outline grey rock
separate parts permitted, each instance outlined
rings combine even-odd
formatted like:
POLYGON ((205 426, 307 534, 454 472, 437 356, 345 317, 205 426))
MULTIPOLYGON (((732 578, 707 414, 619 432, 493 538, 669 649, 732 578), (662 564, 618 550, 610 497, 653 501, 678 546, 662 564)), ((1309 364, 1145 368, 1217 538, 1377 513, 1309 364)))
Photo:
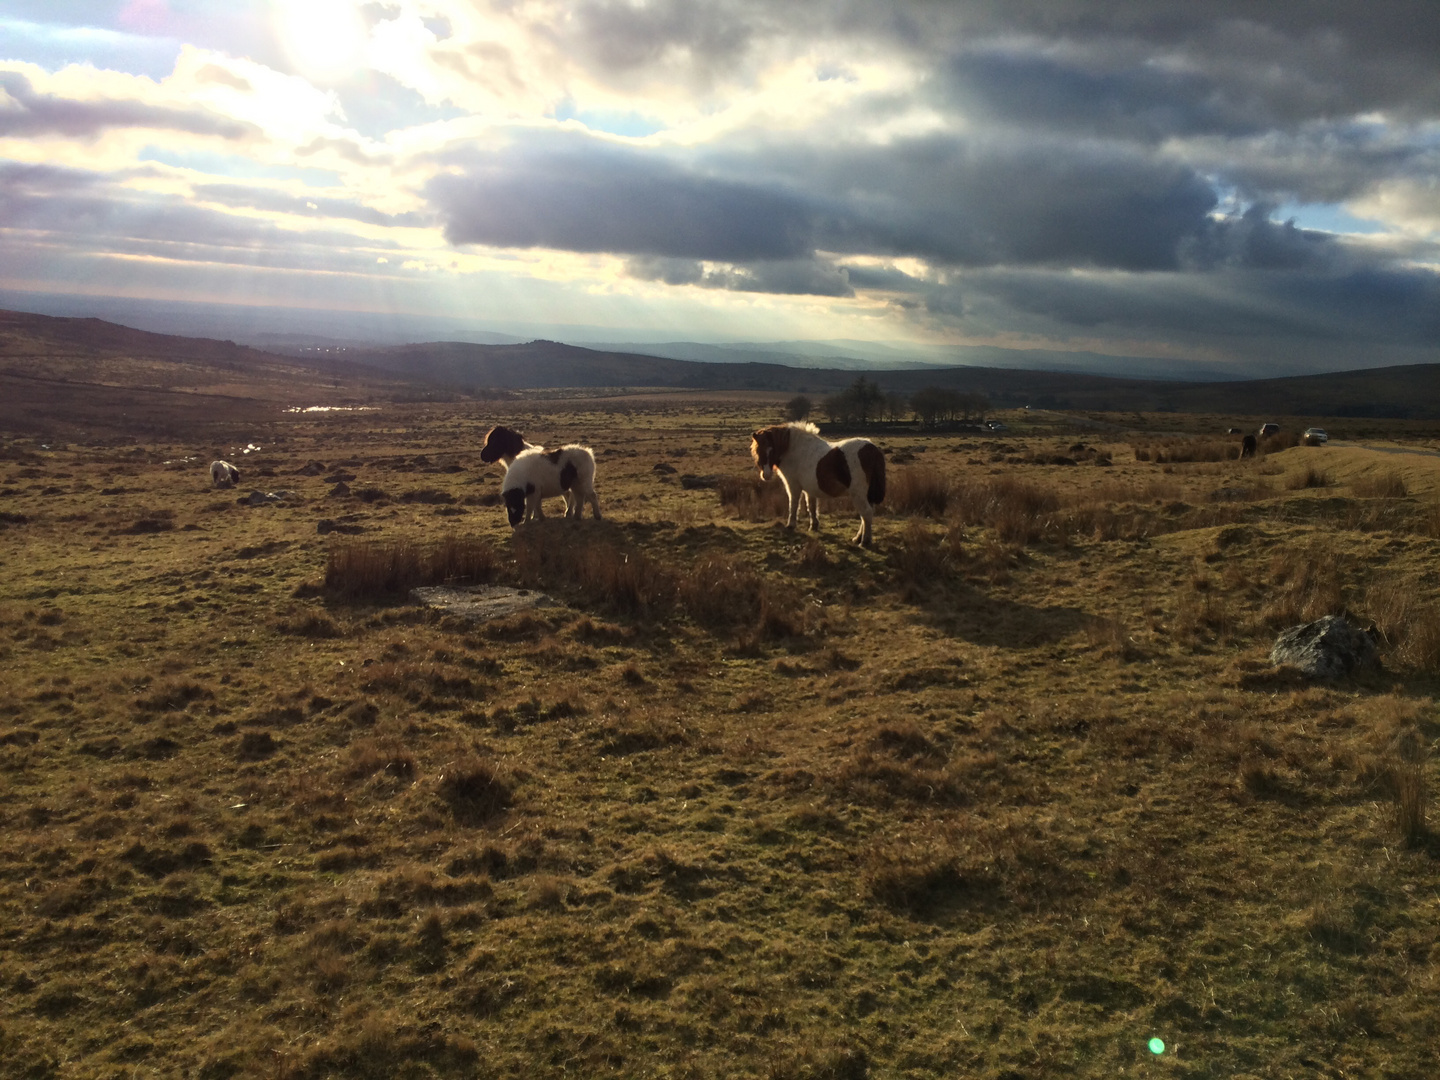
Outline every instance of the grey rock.
POLYGON ((296 491, 286 489, 272 492, 266 492, 254 489, 248 496, 243 496, 237 500, 242 505, 258 506, 265 505, 272 505, 299 500, 296 491))
POLYGON ((467 588, 439 586, 418 587, 411 590, 410 597, 416 603, 473 621, 482 621, 507 616, 528 608, 554 606, 554 601, 546 595, 529 590, 493 585, 483 585, 467 588))
POLYGON ((1326 616, 1313 622, 1289 628, 1281 632, 1272 650, 1270 658, 1273 664, 1293 667, 1309 677, 1324 679, 1338 679, 1362 670, 1379 668, 1380 664, 1375 642, 1369 633, 1354 626, 1342 616, 1326 616))

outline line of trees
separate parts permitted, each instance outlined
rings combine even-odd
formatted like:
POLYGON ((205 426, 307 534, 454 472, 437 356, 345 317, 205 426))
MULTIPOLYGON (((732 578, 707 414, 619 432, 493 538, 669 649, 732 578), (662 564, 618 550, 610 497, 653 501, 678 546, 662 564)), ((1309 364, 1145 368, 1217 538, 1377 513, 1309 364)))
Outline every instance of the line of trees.
MULTIPOLYGON (((848 388, 823 399, 821 408, 832 422, 861 425, 880 419, 901 420, 913 415, 927 428, 946 421, 983 419, 990 409, 990 403, 983 394, 936 387, 922 388, 908 397, 895 393, 886 393, 874 382, 862 375, 848 388)), ((799 396, 786 403, 785 412, 787 419, 802 420, 810 415, 813 406, 807 397, 799 396)))
POLYGON ((991 407, 986 396, 977 392, 964 392, 938 387, 927 387, 915 392, 910 399, 910 408, 924 426, 933 426, 938 422, 960 420, 982 420, 991 407))

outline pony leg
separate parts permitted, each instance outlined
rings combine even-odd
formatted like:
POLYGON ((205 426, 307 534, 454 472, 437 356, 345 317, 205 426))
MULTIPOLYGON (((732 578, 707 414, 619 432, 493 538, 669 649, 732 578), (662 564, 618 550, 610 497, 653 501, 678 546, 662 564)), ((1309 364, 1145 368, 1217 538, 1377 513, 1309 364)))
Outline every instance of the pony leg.
MULTIPOLYGON (((588 498, 592 507, 592 512, 594 520, 602 520, 602 517, 598 501, 598 495, 592 486, 588 493, 588 498)), ((581 509, 583 512, 583 501, 582 499, 581 509)), ((579 511, 576 515, 579 516, 579 511)))
POLYGON ((792 530, 796 527, 800 502, 801 499, 806 497, 804 492, 797 489, 790 489, 787 485, 787 493, 789 505, 787 522, 785 526, 787 530, 792 530))
POLYGON ((867 506, 861 513, 861 520, 859 529, 853 541, 863 547, 870 547, 872 542, 872 510, 867 506))
POLYGON ((818 507, 818 495, 813 494, 806 492, 804 496, 806 500, 810 521, 810 531, 814 532, 819 529, 818 507))

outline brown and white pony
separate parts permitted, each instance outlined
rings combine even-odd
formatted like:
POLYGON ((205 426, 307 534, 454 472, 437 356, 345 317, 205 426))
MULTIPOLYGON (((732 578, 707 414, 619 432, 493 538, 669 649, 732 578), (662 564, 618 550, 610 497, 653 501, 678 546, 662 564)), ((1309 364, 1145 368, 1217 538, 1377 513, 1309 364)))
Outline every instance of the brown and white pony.
POLYGON ((534 446, 526 441, 521 433, 507 427, 497 425, 491 428, 486 434, 480 454, 482 462, 489 464, 501 461, 508 467, 520 453, 534 446))
POLYGON ((566 517, 580 519, 586 501, 591 503, 594 519, 601 520, 601 514, 594 485, 595 461, 590 448, 572 444, 548 452, 540 447, 533 447, 518 454, 508 467, 502 482, 502 496, 506 506, 508 520, 513 528, 527 521, 543 519, 542 499, 562 494, 566 502, 566 517))
POLYGON ((818 499, 820 494, 838 496, 849 493, 862 522, 853 540, 862 546, 870 546, 872 539, 872 508, 883 500, 886 486, 884 454, 867 439, 853 438, 833 444, 821 437, 816 427, 809 423, 791 423, 759 429, 752 434, 751 454, 763 480, 767 481, 778 471, 790 501, 786 529, 795 528, 801 499, 807 504, 811 532, 819 528, 818 499))
MULTIPOLYGON (((553 460, 560 451, 546 452, 544 447, 526 441, 521 432, 497 424, 486 433, 480 456, 483 463, 503 462, 509 475, 509 469, 518 457, 530 450, 545 454, 553 460)), ((586 495, 578 491, 568 479, 557 492, 549 476, 542 476, 543 470, 536 466, 535 479, 541 479, 546 495, 563 494, 566 506, 565 517, 579 517, 582 511, 586 495)), ((583 451, 583 455, 588 455, 588 466, 581 456, 572 456, 571 463, 574 467, 566 474, 570 477, 588 473, 590 483, 588 495, 593 504, 595 516, 599 517, 598 503, 593 490, 594 458, 589 449, 573 445, 561 448, 566 451, 583 451)), ((533 513, 528 509, 528 497, 521 494, 521 519, 543 518, 543 511, 537 507, 533 513)), ((502 497, 506 498, 512 525, 518 524, 515 511, 509 508, 514 497, 512 488, 507 488, 502 480, 502 497)), ((534 486, 533 480, 527 478, 527 482, 534 486)))

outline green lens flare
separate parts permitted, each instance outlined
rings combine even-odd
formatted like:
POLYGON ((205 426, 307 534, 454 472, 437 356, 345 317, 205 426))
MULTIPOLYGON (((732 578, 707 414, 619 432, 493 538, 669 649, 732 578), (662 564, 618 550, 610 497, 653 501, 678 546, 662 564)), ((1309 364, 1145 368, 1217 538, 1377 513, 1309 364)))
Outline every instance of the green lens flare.
POLYGON ((1161 1055, 1165 1052, 1165 1042, 1161 1039, 1157 1037, 1149 1039, 1148 1047, 1152 1054, 1161 1055))

